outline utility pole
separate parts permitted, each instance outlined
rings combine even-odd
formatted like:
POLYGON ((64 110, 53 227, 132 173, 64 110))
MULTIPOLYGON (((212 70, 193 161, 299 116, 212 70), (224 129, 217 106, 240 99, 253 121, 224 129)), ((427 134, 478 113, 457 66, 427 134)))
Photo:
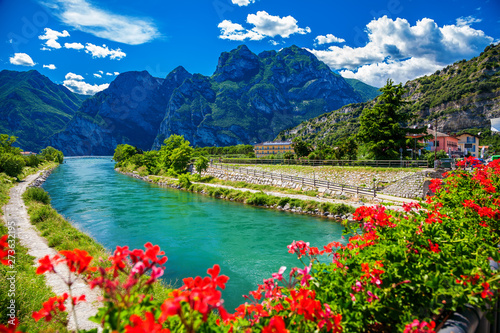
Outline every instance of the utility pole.
POLYGON ((438 120, 436 116, 435 123, 435 161, 437 157, 437 128, 438 120))

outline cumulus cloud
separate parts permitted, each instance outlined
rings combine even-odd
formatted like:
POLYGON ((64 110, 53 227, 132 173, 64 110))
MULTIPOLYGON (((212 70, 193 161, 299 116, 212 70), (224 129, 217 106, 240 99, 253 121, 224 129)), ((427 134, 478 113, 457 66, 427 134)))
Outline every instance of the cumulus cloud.
POLYGON ((379 87, 385 84, 387 75, 392 75, 396 82, 405 82, 416 77, 433 73, 434 71, 458 60, 475 56, 488 45, 493 42, 493 38, 485 35, 483 31, 474 29, 467 25, 446 25, 439 27, 432 19, 426 18, 416 22, 413 26, 405 19, 398 18, 394 20, 385 16, 370 22, 367 26, 368 43, 363 47, 337 46, 331 46, 326 50, 309 50, 321 60, 328 64, 332 69, 337 70, 345 76, 355 78, 379 87), (399 70, 401 74, 395 74, 399 70))
POLYGON ((107 72, 106 75, 109 76, 113 76, 113 73, 107 72))
POLYGON ((297 25, 298 21, 291 16, 281 17, 271 15, 264 11, 259 11, 255 14, 248 14, 246 22, 254 26, 250 29, 246 29, 240 24, 227 20, 222 21, 218 26, 221 30, 221 34, 219 38, 224 39, 241 41, 246 39, 253 40, 261 40, 267 37, 273 37, 280 36, 283 38, 287 38, 293 34, 306 34, 311 32, 310 27, 301 28, 297 25))
POLYGON ((320 35, 316 37, 314 41, 318 44, 320 45, 324 44, 339 43, 344 43, 345 41, 344 39, 340 38, 337 37, 332 34, 327 34, 326 36, 320 35))
POLYGON ((32 59, 28 54, 24 53, 15 53, 14 56, 9 58, 10 63, 14 65, 27 66, 34 66, 35 64, 32 59))
POLYGON ((67 32, 69 31, 64 30, 61 32, 56 31, 49 28, 45 28, 44 30, 44 34, 37 37, 41 40, 46 40, 45 44, 44 45, 50 48, 59 49, 62 47, 57 40, 58 38, 63 37, 67 37, 71 35, 67 32))
POLYGON ((235 4, 241 7, 242 6, 248 6, 250 4, 255 2, 255 0, 231 0, 233 4, 235 4))
POLYGON ((222 34, 218 38, 231 40, 242 41, 247 39, 252 40, 260 40, 266 37, 253 31, 245 29, 242 25, 232 22, 228 20, 223 20, 218 26, 221 30, 222 34))
POLYGON ((108 56, 113 60, 114 59, 119 60, 127 55, 122 51, 119 48, 114 50, 112 49, 110 50, 106 45, 98 46, 91 43, 86 43, 85 50, 86 53, 90 53, 93 57, 98 58, 104 58, 108 56))
POLYGON ((122 15, 99 8, 86 0, 73 0, 69 1, 63 0, 46 0, 41 3, 51 11, 64 23, 76 29, 93 35, 102 38, 131 45, 139 45, 150 41, 159 36, 159 33, 154 23, 149 19, 140 18, 122 15))
POLYGON ((74 49, 79 50, 84 48, 84 45, 80 43, 75 42, 73 43, 65 43, 64 46, 65 48, 70 49, 74 49))
POLYGON ((84 82, 84 77, 80 75, 73 73, 67 73, 63 82, 63 85, 71 91, 75 93, 87 95, 93 95, 98 92, 108 88, 109 84, 93 85, 84 82))
POLYGON ((94 77, 98 78, 102 78, 102 75, 97 73, 92 74, 94 75, 94 77))
POLYGON ((45 65, 44 63, 43 68, 47 68, 51 70, 55 70, 56 68, 57 67, 53 64, 45 65))
POLYGON ((114 72, 115 77, 116 76, 120 74, 119 72, 114 72))

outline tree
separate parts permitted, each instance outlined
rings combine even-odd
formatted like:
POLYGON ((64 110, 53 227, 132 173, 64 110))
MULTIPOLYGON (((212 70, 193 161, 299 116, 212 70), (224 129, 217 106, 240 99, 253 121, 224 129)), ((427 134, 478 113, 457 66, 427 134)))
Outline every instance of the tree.
POLYGON ((20 152, 20 148, 15 147, 11 146, 16 142, 17 138, 18 137, 12 136, 10 136, 6 134, 1 134, 0 137, 0 154, 8 154, 6 153, 19 154, 20 152))
POLYGON ((405 91, 402 84, 394 85, 392 80, 389 79, 386 85, 380 89, 382 93, 378 98, 377 103, 371 108, 365 108, 362 112, 360 119, 360 127, 357 136, 358 140, 364 144, 371 158, 378 159, 398 159, 400 148, 406 153, 406 133, 412 133, 416 134, 425 132, 425 128, 417 129, 411 129, 403 127, 413 116, 412 114, 400 112, 401 107, 406 103, 401 99, 405 91))
POLYGON ((138 149, 136 147, 126 144, 118 144, 116 148, 113 156, 113 160, 117 162, 117 164, 121 164, 121 162, 123 162, 127 160, 134 155, 138 153, 138 149))
POLYGON ((54 161, 60 164, 64 162, 63 161, 64 157, 62 152, 50 146, 48 146, 41 151, 40 156, 44 158, 47 161, 54 161))
POLYGON ((201 156, 196 160, 195 165, 196 171, 201 175, 202 172, 207 170, 209 166, 209 160, 208 158, 204 156, 201 156))
POLYGON ((164 145, 160 148, 159 155, 159 167, 166 170, 172 169, 177 173, 185 171, 188 165, 193 153, 193 149, 190 145, 189 141, 185 140, 183 136, 176 135, 174 134, 164 141, 164 145))
POLYGON ((304 157, 309 155, 313 150, 310 145, 310 144, 297 137, 292 140, 292 144, 294 151, 298 158, 299 157, 304 157))

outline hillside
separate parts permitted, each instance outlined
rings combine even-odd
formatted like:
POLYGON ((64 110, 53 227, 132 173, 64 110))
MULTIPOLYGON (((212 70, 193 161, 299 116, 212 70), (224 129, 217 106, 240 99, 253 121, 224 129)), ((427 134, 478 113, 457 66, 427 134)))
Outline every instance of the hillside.
POLYGON ((372 100, 381 94, 381 93, 378 88, 369 85, 363 82, 356 79, 346 78, 345 77, 346 82, 356 91, 360 94, 363 99, 364 103, 365 102, 372 100))
MULTIPOLYGON (((424 126, 438 119, 438 130, 442 132, 457 132, 461 130, 475 127, 482 128, 490 128, 490 118, 500 117, 500 45, 490 45, 479 56, 467 61, 463 60, 455 63, 431 75, 408 81, 405 85, 407 92, 405 99, 410 103, 403 107, 402 112, 411 112, 417 117, 406 126, 424 126)), ((373 105, 374 100, 366 103, 352 104, 303 122, 297 126, 281 132, 275 139, 279 140, 292 139, 297 136, 312 143, 325 142, 331 144, 337 140, 351 136, 358 131, 358 118, 364 108, 373 105)))
POLYGON ((55 132, 62 129, 75 113, 82 103, 85 97, 73 93, 63 86, 55 83, 35 70, 22 72, 3 70, 0 74, 0 133, 18 136, 17 144, 24 150, 37 151, 44 147, 44 141, 55 132))
POLYGON ((350 103, 361 102, 363 98, 341 76, 335 73, 308 51, 295 46, 283 49, 278 52, 271 51, 254 54, 244 44, 236 49, 221 54, 216 70, 211 77, 188 73, 183 67, 178 67, 163 79, 153 77, 147 72, 128 72, 120 74, 107 89, 88 99, 64 129, 50 138, 50 144, 63 151, 67 155, 93 155, 112 154, 117 144, 126 143, 145 149, 158 148, 165 138, 173 134, 182 135, 195 146, 221 146, 250 143, 271 140, 282 130, 296 125, 303 121, 350 103))

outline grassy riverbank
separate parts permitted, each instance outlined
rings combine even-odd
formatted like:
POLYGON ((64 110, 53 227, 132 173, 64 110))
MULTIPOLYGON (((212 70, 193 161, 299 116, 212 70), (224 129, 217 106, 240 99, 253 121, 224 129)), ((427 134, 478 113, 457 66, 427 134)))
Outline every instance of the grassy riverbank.
MULTIPOLYGON (((66 315, 62 314, 57 317, 60 321, 54 320, 48 323, 42 320, 36 323, 32 317, 32 312, 40 310, 44 302, 55 295, 46 284, 44 275, 36 275, 36 266, 34 262, 34 257, 29 255, 27 250, 16 238, 15 287, 15 296, 17 315, 18 320, 25 328, 27 332, 68 332, 66 328, 66 315)), ((58 250, 71 250, 78 248, 86 251, 95 258, 95 263, 100 258, 107 259, 110 254, 103 246, 87 235, 74 227, 59 214, 50 205, 36 200, 33 196, 23 195, 27 207, 31 222, 47 241, 48 245, 58 250)), ((12 299, 8 277, 12 275, 11 270, 8 266, 0 265, 0 304, 9 304, 12 299)), ((3 207, 8 201, 10 189, 16 185, 16 181, 3 175, 0 179, 0 201, 3 207)), ((165 299, 170 289, 161 282, 153 284, 153 297, 160 299, 165 299)), ((42 164, 39 168, 25 168, 22 178, 41 170, 56 168, 56 162, 42 164)), ((7 324, 7 307, 0 308, 0 324, 7 324)), ((0 226, 0 235, 8 234, 8 229, 3 222, 0 226)))
MULTIPOLYGON (((150 182, 165 186, 176 187, 192 192, 203 194, 216 198, 229 200, 247 204, 269 208, 279 209, 284 207, 288 204, 290 208, 294 209, 299 212, 324 216, 325 212, 329 215, 343 215, 354 212, 354 207, 343 203, 320 202, 313 200, 304 200, 287 197, 280 197, 269 195, 263 192, 261 186, 274 191, 274 188, 266 186, 249 184, 242 182, 238 185, 245 185, 249 188, 254 189, 258 188, 261 192, 256 193, 252 192, 206 185, 199 183, 193 183, 192 180, 204 180, 202 179, 185 174, 178 177, 179 179, 163 176, 157 176, 153 175, 145 176, 134 175, 140 177, 140 179, 150 182)), ((225 181, 219 181, 225 184, 232 183, 225 181)), ((299 194, 304 194, 303 192, 295 191, 299 194)), ((122 171, 129 175, 133 174, 122 171)), ((210 179, 211 183, 214 180, 210 179)))
MULTIPOLYGON (((26 326, 28 332, 67 332, 66 327, 61 322, 53 321, 49 323, 42 321, 36 323, 31 315, 33 311, 37 311, 42 308, 42 304, 50 297, 55 296, 51 289, 46 285, 44 276, 36 274, 36 269, 34 265, 34 257, 28 254, 27 250, 16 238, 15 247, 15 261, 14 269, 15 273, 9 273, 13 271, 9 266, 0 265, 0 304, 5 305, 0 308, 0 324, 7 324, 8 305, 14 297, 17 312, 16 314, 19 322, 26 326), (11 284, 7 278, 15 276, 15 296, 12 295, 11 284)), ((0 203, 3 207, 9 200, 9 192, 11 188, 17 184, 17 181, 13 178, 0 174, 0 203)), ((46 162, 37 168, 25 167, 21 179, 42 170, 56 167, 57 163, 51 162, 46 162)), ((3 219, 0 225, 0 235, 8 234, 9 231, 3 219)), ((66 315, 61 315, 57 318, 64 322, 66 319, 66 315)))

